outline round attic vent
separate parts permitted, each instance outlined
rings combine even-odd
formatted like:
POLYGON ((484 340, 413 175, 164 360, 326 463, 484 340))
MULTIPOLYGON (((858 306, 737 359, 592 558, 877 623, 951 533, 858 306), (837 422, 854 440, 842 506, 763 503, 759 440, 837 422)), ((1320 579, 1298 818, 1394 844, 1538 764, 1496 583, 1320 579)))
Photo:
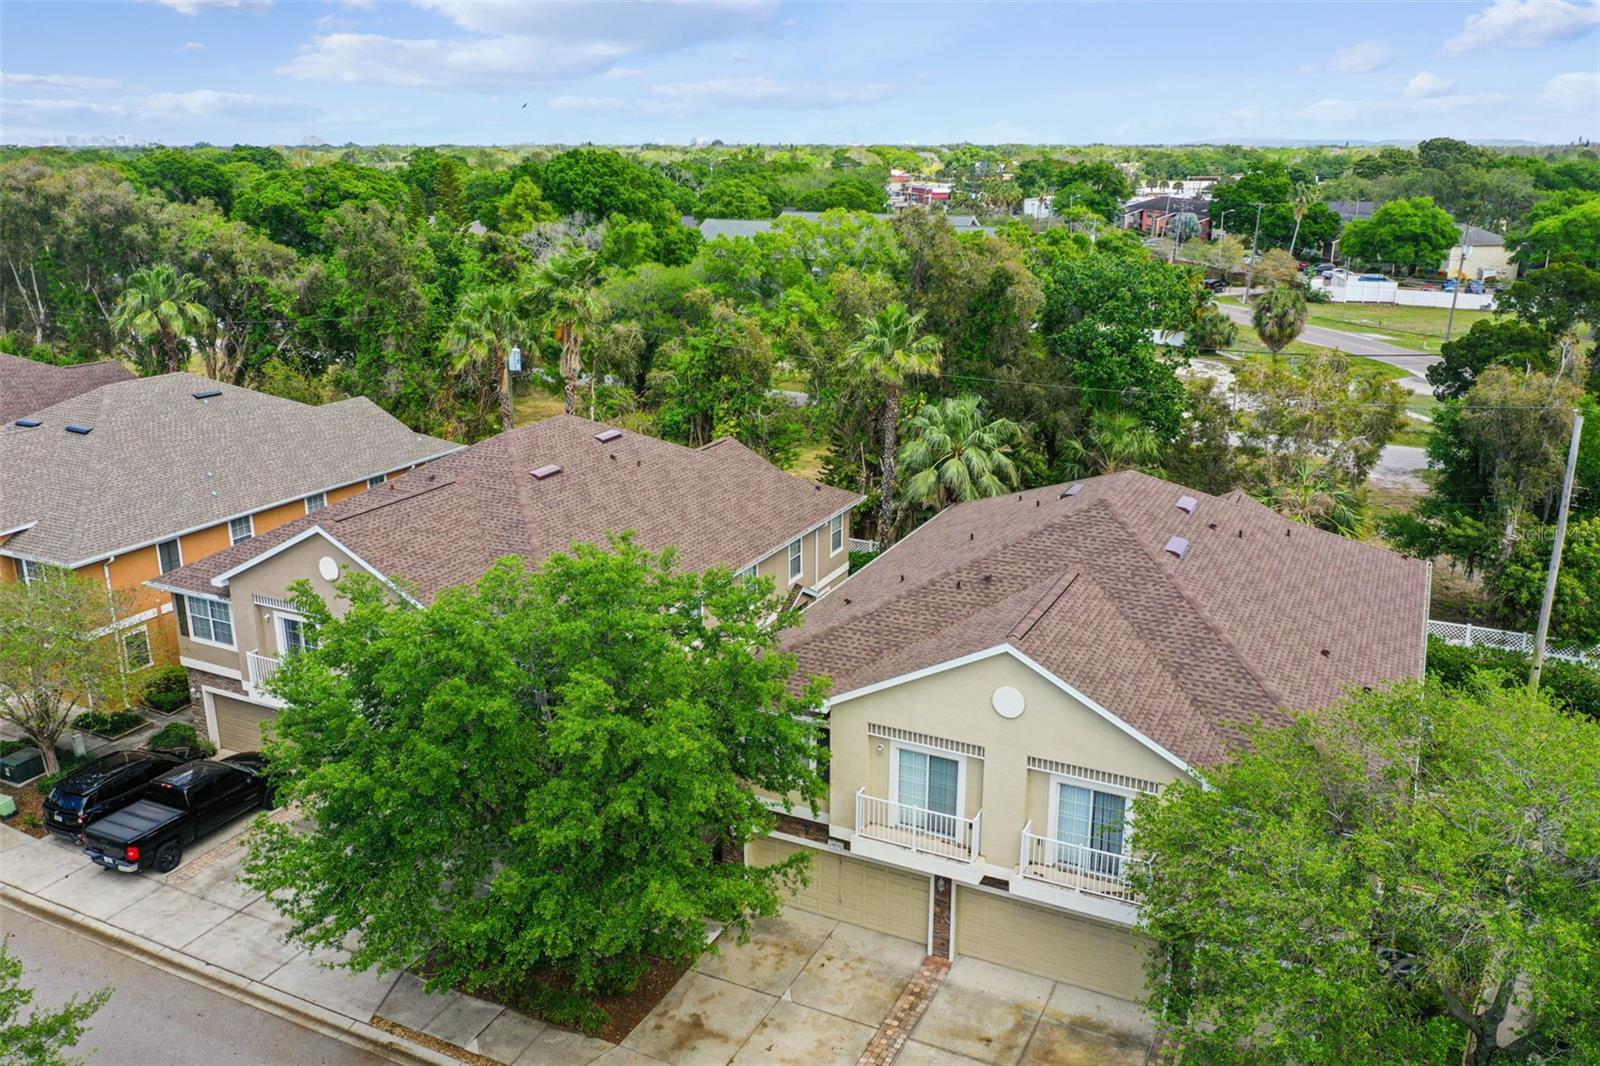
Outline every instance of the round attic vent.
POLYGON ((318 569, 322 578, 330 582, 335 581, 339 575, 339 566, 335 559, 325 555, 319 560, 318 569))
POLYGON ((992 696, 992 704, 995 711, 1005 719, 1015 719, 1023 713, 1024 707, 1024 697, 1018 689, 1010 686, 1001 686, 996 689, 992 696))

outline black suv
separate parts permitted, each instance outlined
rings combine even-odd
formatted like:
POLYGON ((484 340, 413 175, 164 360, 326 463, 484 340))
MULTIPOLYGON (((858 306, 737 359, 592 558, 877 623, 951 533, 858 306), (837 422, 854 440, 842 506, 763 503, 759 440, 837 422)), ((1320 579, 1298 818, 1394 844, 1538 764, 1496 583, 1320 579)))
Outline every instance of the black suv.
POLYGON ((191 748, 153 750, 138 749, 115 752, 85 765, 59 781, 43 803, 45 827, 50 833, 76 843, 88 824, 138 800, 151 780, 192 760, 204 757, 204 752, 191 748))

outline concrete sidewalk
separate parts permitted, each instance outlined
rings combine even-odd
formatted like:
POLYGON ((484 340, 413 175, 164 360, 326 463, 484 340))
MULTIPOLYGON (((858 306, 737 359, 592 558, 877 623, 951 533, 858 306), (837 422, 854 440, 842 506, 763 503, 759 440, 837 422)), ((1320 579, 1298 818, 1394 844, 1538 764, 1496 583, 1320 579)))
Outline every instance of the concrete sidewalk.
POLYGON ((38 839, 0 825, 0 900, 54 924, 66 925, 130 954, 316 1029, 404 1062, 453 1063, 458 1060, 394 1035, 372 1024, 379 1017, 503 1064, 590 1063, 612 1051, 613 1045, 558 1029, 487 1002, 455 993, 426 994, 416 978, 396 972, 377 974, 327 968, 342 958, 342 952, 313 953, 283 939, 288 926, 269 901, 237 880, 244 856, 239 837, 248 823, 240 823, 233 833, 205 838, 200 852, 170 874, 123 874, 96 867, 76 847, 55 839, 38 839))

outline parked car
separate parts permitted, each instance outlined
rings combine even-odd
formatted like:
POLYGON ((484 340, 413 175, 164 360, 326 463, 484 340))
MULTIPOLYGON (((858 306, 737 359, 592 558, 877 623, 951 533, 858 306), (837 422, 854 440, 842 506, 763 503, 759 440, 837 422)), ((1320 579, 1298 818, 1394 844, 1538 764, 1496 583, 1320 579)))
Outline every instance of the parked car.
POLYGON ((192 760, 160 776, 148 785, 143 798, 91 824, 83 833, 84 851, 91 861, 107 869, 133 873, 149 867, 166 874, 180 865, 185 845, 252 810, 273 806, 273 791, 265 770, 265 759, 257 752, 246 752, 218 760, 192 760))
POLYGON ((1466 290, 1469 294, 1483 294, 1485 291, 1485 287, 1482 281, 1478 280, 1473 280, 1468 282, 1466 290))
POLYGON ((1218 293, 1224 291, 1228 286, 1227 280, 1223 278, 1208 278, 1203 281, 1203 287, 1210 291, 1218 293))
POLYGON ((90 762, 60 780, 45 799, 43 806, 45 828, 51 834, 76 842, 80 842, 82 831, 87 825, 136 801, 153 779, 186 763, 204 757, 204 752, 194 747, 155 750, 136 749, 116 752, 90 762))

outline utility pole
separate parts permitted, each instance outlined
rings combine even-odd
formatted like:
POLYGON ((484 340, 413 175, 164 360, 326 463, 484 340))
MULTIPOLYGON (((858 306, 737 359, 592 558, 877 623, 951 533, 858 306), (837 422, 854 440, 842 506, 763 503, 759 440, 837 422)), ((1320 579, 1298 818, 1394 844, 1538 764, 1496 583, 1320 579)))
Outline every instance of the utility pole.
POLYGON ((1259 232, 1259 225, 1263 203, 1255 203, 1256 213, 1250 256, 1245 284, 1245 288, 1243 296, 1245 303, 1250 303, 1253 274, 1257 259, 1257 255, 1259 232))
POLYGON ((1472 249, 1465 243, 1466 239, 1467 228, 1464 224, 1461 229, 1462 239, 1461 250, 1456 273, 1460 275, 1456 279, 1456 286, 1452 293, 1452 301, 1447 319, 1447 326, 1444 340, 1448 342, 1451 338, 1453 327, 1453 321, 1460 292, 1465 284, 1465 262, 1472 249))
POLYGON ((1529 678, 1529 688, 1537 688, 1541 675, 1548 631, 1565 537, 1578 453, 1584 419, 1580 410, 1574 408, 1574 419, 1554 542, 1535 638, 1535 644, 1529 678))

